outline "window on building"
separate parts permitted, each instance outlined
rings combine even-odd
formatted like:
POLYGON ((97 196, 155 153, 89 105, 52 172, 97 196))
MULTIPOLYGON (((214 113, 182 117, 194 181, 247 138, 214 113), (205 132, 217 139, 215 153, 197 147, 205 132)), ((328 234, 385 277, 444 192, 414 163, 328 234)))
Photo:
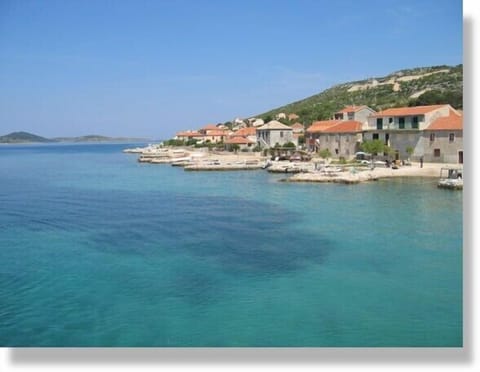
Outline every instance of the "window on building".
POLYGON ((405 118, 403 117, 399 117, 398 122, 399 120, 399 129, 405 129, 405 118))
POLYGON ((339 150, 337 147, 335 150, 335 154, 338 155, 339 154, 339 150))
POLYGON ((389 124, 393 123, 393 119, 391 116, 388 120, 389 124))
POLYGON ((435 133, 430 133, 430 142, 434 142, 435 140, 435 133))
POLYGON ((280 138, 283 138, 284 133, 282 132, 284 131, 280 131, 280 138))
POLYGON ((348 118, 348 120, 354 120, 354 113, 352 112, 348 112, 347 116, 348 118))
POLYGON ((346 135, 345 137, 345 141, 348 142, 350 141, 350 135, 346 135))
POLYGON ((374 140, 378 140, 379 138, 379 134, 377 133, 373 133, 372 138, 374 140))
POLYGON ((454 142, 455 138, 455 134, 454 133, 450 133, 449 136, 449 142, 454 142))
POLYGON ((383 118, 377 118, 376 124, 377 128, 377 130, 382 130, 383 128, 383 118))
POLYGON ((440 157, 440 149, 438 148, 436 149, 434 149, 434 157, 440 157))
POLYGON ((418 129, 419 127, 419 125, 418 116, 414 116, 413 118, 412 116, 412 129, 418 129))

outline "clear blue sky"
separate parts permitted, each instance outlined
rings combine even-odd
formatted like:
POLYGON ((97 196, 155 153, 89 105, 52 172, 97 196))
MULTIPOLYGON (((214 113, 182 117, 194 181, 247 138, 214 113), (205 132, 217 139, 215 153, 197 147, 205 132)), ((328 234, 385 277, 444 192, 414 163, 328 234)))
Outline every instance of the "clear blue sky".
POLYGON ((454 65, 462 63, 462 0, 196 0, 40 1, 0 0, 0 135, 21 129, 48 137, 93 134, 171 138, 177 130, 198 128, 208 123, 224 122, 237 117, 248 117, 317 93, 337 83, 383 75, 405 68, 443 64, 454 65))

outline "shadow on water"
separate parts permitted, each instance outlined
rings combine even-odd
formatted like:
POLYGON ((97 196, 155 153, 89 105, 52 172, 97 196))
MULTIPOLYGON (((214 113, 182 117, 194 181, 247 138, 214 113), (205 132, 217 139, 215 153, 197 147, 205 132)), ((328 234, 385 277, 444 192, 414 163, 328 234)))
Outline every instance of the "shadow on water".
POLYGON ((308 264, 323 262, 331 248, 329 242, 321 237, 305 234, 292 227, 291 221, 299 218, 295 213, 267 203, 254 202, 230 197, 212 197, 178 196, 172 199, 171 195, 153 194, 148 197, 137 198, 130 193, 116 192, 98 196, 105 207, 92 211, 84 210, 85 216, 91 226, 90 248, 113 254, 140 255, 153 256, 164 253, 183 254, 210 262, 215 261, 221 270, 238 273, 275 273, 299 269, 308 264))
MULTIPOLYGON (((82 238, 71 244, 80 244, 81 258, 74 252, 71 259, 84 260, 91 269, 82 269, 82 265, 71 270, 89 270, 91 284, 104 281, 107 277, 131 293, 142 293, 152 298, 176 298, 195 306, 207 305, 219 301, 227 290, 225 282, 231 283, 231 276, 264 278, 289 273, 311 265, 323 264, 331 249, 331 243, 322 237, 301 231, 295 223, 301 220, 301 216, 277 205, 231 197, 194 196, 157 192, 91 191, 58 188, 54 198, 43 196, 41 188, 36 190, 36 197, 23 206, 22 213, 10 218, 35 234, 47 234, 51 236, 79 234, 82 238), (93 269, 88 257, 95 257, 100 260, 93 269), (100 268, 108 263, 108 274, 102 273, 100 268), (150 266, 149 272, 140 272, 142 265, 150 266), (158 273, 164 276, 152 283, 158 273), (89 256, 88 252, 96 252, 94 256, 89 256), (173 265, 165 260, 173 260, 173 265)), ((47 265, 58 265, 54 262, 47 265)))

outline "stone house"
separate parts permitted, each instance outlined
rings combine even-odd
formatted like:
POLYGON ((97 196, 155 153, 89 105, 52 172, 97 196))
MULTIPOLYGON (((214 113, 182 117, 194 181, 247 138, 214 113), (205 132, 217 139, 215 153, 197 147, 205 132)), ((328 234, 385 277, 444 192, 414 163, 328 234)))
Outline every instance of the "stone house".
POLYGON ((334 114, 334 119, 337 120, 345 120, 343 121, 352 120, 357 121, 363 123, 361 124, 366 124, 368 121, 368 117, 376 113, 373 109, 365 105, 359 106, 347 106, 334 114))
POLYGON ((273 147, 277 144, 281 146, 285 145, 287 143, 292 142, 297 146, 298 144, 297 139, 293 136, 293 132, 292 128, 277 121, 273 120, 257 128, 256 131, 257 143, 263 148, 268 148, 273 147))
POLYGON ((463 164, 463 115, 451 109, 449 116, 438 118, 434 121, 423 131, 423 135, 420 139, 418 147, 423 148, 424 161, 429 162, 454 163, 463 164))
POLYGON ((350 158, 358 151, 360 150, 360 145, 362 141, 362 130, 363 125, 361 122, 353 120, 329 120, 325 121, 319 121, 312 124, 307 130, 309 151, 320 151, 328 149, 332 157, 340 158, 338 157, 350 158))
POLYGON ((239 150, 251 149, 255 146, 256 142, 256 141, 250 139, 242 136, 235 136, 228 138, 224 141, 226 151, 230 151, 234 145, 238 145, 239 150))
POLYGON ((395 159, 407 159, 409 155, 406 150, 409 146, 414 149, 411 159, 417 161, 423 156, 425 161, 451 162, 445 159, 458 161, 463 155, 463 135, 458 131, 463 132, 463 127, 458 126, 458 119, 461 123, 461 115, 447 103, 442 105, 435 105, 392 108, 373 114, 368 119, 368 123, 364 135, 364 141, 379 139, 395 151, 395 159), (456 139, 447 145, 444 141, 440 142, 440 138, 449 130, 456 139), (435 134, 439 131, 437 144, 442 143, 441 147, 431 147, 435 141, 429 142, 432 131, 434 140, 435 134), (451 122, 457 122, 453 126, 456 130, 447 129, 451 122), (432 126, 439 118, 444 118, 439 122, 432 126), (445 127, 440 132, 438 127, 445 127))

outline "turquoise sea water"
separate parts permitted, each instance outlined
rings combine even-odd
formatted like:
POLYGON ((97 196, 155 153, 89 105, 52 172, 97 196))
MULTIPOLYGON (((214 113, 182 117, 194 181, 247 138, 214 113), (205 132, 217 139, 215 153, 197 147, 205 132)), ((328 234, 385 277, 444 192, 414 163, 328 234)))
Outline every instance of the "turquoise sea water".
POLYGON ((437 189, 431 179, 400 179, 356 185, 292 184, 277 182, 281 177, 262 171, 228 172, 186 172, 176 166, 139 164, 134 156, 120 152, 127 144, 0 146, 0 346, 413 346, 462 346, 462 193, 437 189))

